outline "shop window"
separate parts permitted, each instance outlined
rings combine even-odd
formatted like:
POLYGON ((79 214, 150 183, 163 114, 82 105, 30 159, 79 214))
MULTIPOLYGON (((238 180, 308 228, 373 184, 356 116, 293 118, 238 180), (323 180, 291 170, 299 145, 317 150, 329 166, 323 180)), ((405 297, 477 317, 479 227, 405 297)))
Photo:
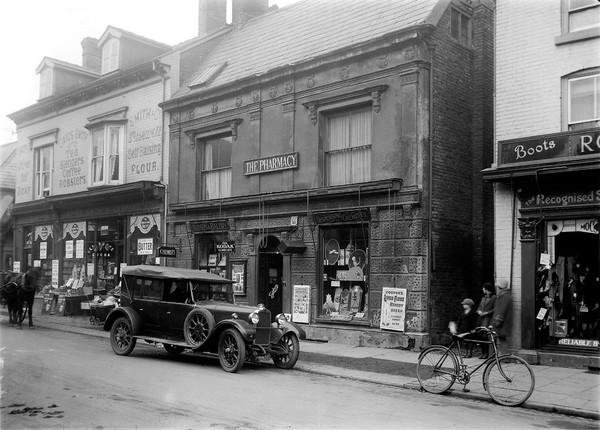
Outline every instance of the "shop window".
POLYGON ((451 11, 451 22, 450 29, 451 37, 455 40, 464 45, 471 45, 471 21, 469 17, 456 9, 452 8, 451 11))
POLYGON ((231 166, 232 144, 232 135, 225 135, 221 136, 207 138, 202 141, 202 193, 203 200, 215 199, 231 197, 231 190, 232 170, 231 166))
POLYGON ((227 233, 222 234, 208 235, 198 237, 197 250, 199 258, 198 263, 199 269, 206 270, 209 272, 214 273, 226 278, 231 279, 230 273, 229 260, 231 252, 229 250, 223 251, 223 245, 228 243, 227 233))
POLYGON ((49 196, 51 193, 51 182, 53 159, 53 146, 43 146, 45 147, 36 148, 34 153, 35 177, 35 194, 36 198, 41 198, 49 196))
POLYGON ((118 184, 121 179, 122 161, 120 155, 122 152, 124 129, 124 125, 105 125, 91 130, 92 145, 91 152, 91 185, 118 184))
POLYGON ((325 114, 325 142, 324 146, 326 186, 360 183, 371 180, 372 117, 372 106, 369 106, 325 114))
POLYGON ((596 127, 600 126, 600 71, 596 70, 593 72, 582 73, 566 78, 567 106, 568 130, 577 130, 596 127))
POLYGON ((600 325, 600 279, 599 271, 600 261, 599 218, 592 217, 587 219, 554 220, 546 222, 546 248, 542 254, 540 261, 544 261, 539 270, 540 277, 536 293, 538 341, 539 346, 550 345, 585 348, 598 349, 598 329, 600 325))
POLYGON ((118 69, 119 57, 119 50, 120 46, 119 39, 115 38, 111 38, 103 45, 102 50, 102 75, 118 69))
POLYGON ((322 253, 322 285, 319 306, 319 318, 326 320, 367 323, 369 306, 368 301, 369 294, 368 233, 366 226, 348 226, 323 229, 321 245, 322 253))

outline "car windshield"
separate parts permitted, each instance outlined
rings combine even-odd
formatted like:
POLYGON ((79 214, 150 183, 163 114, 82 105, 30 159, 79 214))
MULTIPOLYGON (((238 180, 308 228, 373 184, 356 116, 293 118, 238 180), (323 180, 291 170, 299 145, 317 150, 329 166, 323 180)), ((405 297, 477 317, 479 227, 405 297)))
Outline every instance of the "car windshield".
POLYGON ((234 303, 234 297, 231 286, 230 284, 211 284, 194 281, 190 281, 193 297, 195 302, 206 301, 210 300, 217 301, 221 301, 230 303, 234 303))

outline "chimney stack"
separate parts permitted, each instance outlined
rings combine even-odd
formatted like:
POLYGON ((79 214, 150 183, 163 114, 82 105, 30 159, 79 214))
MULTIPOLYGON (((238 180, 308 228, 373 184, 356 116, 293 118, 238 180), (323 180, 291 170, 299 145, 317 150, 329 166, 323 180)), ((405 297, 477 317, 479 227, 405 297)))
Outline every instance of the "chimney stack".
POLYGON ((269 9, 269 0, 232 0, 232 23, 235 29, 242 29, 248 21, 267 12, 269 9))
POLYGON ((101 54, 101 50, 98 46, 98 39, 87 37, 82 40, 81 44, 82 48, 82 67, 90 69, 100 73, 101 70, 102 61, 101 54))
POLYGON ((204 37, 225 26, 226 22, 227 0, 199 0, 198 37, 204 37))

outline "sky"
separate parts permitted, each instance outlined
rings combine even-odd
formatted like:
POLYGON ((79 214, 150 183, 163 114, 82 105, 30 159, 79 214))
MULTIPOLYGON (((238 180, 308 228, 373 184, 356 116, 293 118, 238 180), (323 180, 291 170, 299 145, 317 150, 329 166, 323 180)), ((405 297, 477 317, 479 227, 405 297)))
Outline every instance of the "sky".
MULTIPOLYGON (((198 0, 110 0, 0 0, 0 39, 5 63, 0 71, 0 144, 16 141, 16 127, 7 115, 36 103, 39 92, 39 78, 35 70, 46 56, 81 66, 81 41, 86 37, 100 38, 109 25, 170 45, 174 45, 190 39, 197 35, 198 0)), ((270 0, 270 5, 286 6, 299 0, 270 0)))

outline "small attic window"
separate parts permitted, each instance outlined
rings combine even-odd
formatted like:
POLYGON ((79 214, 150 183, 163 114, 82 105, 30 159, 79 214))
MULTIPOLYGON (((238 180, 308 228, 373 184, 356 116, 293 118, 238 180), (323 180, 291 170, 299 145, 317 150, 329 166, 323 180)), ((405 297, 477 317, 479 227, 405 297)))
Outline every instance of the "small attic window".
POLYGON ((211 81, 215 79, 220 72, 227 66, 227 62, 223 62, 215 65, 210 66, 203 70, 201 74, 194 79, 189 85, 190 88, 199 87, 208 85, 211 81))
POLYGON ((52 95, 52 78, 53 72, 51 67, 47 67, 42 71, 40 73, 40 80, 39 99, 43 99, 52 95))
POLYGON ((119 39, 115 38, 111 38, 103 45, 102 50, 102 74, 108 73, 118 69, 119 63, 119 39))

